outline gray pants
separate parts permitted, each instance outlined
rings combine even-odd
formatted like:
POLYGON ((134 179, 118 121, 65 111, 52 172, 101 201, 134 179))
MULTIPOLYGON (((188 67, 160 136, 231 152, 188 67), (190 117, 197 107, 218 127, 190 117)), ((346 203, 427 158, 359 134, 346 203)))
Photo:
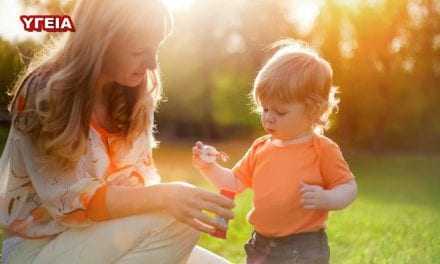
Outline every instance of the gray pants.
POLYGON ((321 231, 306 233, 296 234, 280 238, 271 238, 265 237, 253 231, 252 237, 245 246, 245 250, 247 255, 247 263, 250 264, 318 264, 329 264, 329 249, 327 236, 324 230, 319 230, 321 231))

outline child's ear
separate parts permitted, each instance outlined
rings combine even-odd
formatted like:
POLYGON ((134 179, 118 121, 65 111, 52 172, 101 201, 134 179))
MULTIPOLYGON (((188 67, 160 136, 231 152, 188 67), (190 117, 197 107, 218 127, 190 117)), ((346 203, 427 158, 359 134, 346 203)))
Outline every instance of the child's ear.
POLYGON ((308 100, 305 104, 305 110, 308 118, 312 124, 316 123, 318 122, 321 115, 320 114, 321 107, 313 100, 308 100))
POLYGON ((310 121, 314 124, 320 123, 321 116, 324 114, 328 106, 328 102, 321 102, 311 99, 307 101, 306 100, 305 109, 305 110, 310 121))

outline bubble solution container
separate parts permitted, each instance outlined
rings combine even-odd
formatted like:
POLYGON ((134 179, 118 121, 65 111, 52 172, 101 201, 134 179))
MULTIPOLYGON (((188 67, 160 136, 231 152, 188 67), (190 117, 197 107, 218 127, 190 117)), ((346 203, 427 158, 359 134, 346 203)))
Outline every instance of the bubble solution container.
MULTIPOLYGON (((235 192, 223 189, 223 190, 220 191, 220 194, 230 199, 234 200, 235 196, 235 192)), ((226 239, 226 231, 216 229, 212 236, 223 239, 226 239)), ((216 222, 223 224, 223 225, 228 226, 228 220, 222 217, 218 216, 215 218, 216 222)))

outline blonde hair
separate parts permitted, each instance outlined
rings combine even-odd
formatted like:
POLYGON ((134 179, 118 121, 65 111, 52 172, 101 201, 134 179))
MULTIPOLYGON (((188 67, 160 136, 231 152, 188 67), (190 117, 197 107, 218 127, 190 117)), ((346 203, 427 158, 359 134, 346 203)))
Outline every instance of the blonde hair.
MULTIPOLYGON (((103 61, 111 43, 135 37, 136 33, 142 30, 148 34, 148 41, 161 42, 169 35, 172 27, 172 17, 162 2, 158 0, 79 0, 74 9, 72 18, 77 32, 67 33, 58 41, 47 46, 31 63, 9 94, 13 96, 9 109, 13 114, 13 121, 17 128, 28 134, 41 152, 49 159, 53 159, 62 164, 64 168, 72 168, 87 149, 87 141, 95 95, 95 86, 103 68, 103 61), (23 112, 17 111, 17 100, 22 90, 31 98, 26 98, 26 106, 23 112), (29 82, 33 75, 39 81, 29 82)), ((152 115, 161 97, 161 89, 159 67, 147 71, 146 81, 134 89, 127 88, 115 83, 106 92, 107 107, 113 126, 111 131, 124 136, 127 144, 132 144, 134 140, 143 133, 147 133, 153 146, 154 144, 152 115)))
POLYGON ((337 87, 332 86, 333 72, 330 64, 313 50, 298 42, 288 40, 275 43, 274 47, 280 47, 273 56, 269 59, 258 73, 256 77, 251 95, 256 111, 260 111, 262 103, 267 102, 294 103, 303 103, 307 112, 313 123, 314 129, 320 131, 329 128, 329 117, 340 101, 336 97, 337 87))

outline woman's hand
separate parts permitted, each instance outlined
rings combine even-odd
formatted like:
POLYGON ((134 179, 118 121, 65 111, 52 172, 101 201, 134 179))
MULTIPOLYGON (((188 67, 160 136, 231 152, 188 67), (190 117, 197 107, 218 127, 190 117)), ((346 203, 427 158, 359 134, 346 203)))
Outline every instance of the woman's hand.
POLYGON ((208 233, 212 233, 217 229, 226 230, 226 227, 217 222, 203 211, 209 211, 218 215, 226 219, 231 219, 235 216, 231 210, 234 206, 234 202, 231 200, 221 195, 213 193, 183 182, 162 183, 163 197, 163 208, 172 215, 179 221, 183 222, 200 231, 208 233))

